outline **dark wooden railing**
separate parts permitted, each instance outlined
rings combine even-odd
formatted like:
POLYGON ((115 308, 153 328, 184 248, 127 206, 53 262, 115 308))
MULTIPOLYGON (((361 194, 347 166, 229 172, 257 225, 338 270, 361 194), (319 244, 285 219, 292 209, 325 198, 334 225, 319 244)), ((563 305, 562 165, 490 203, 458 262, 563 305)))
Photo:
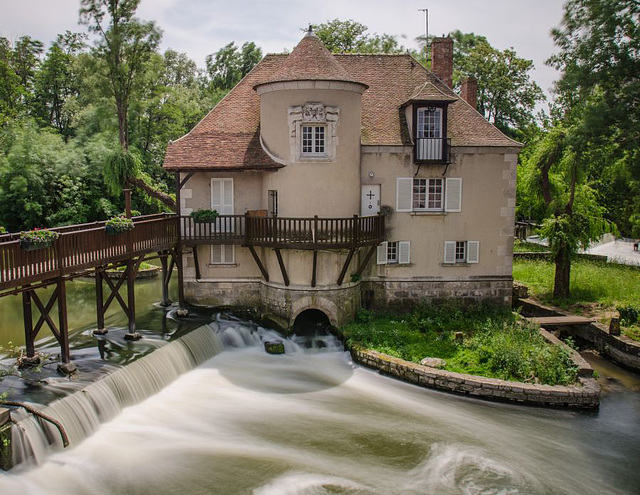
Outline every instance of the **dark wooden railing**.
POLYGON ((451 159, 451 142, 450 138, 416 138, 414 149, 414 161, 417 163, 450 163, 451 159))
POLYGON ((60 236, 47 247, 31 251, 24 250, 20 245, 19 234, 15 233, 0 236, 0 290, 77 273, 91 268, 121 261, 150 252, 166 250, 175 246, 178 241, 178 225, 176 216, 163 214, 137 217, 133 217, 135 228, 130 231, 115 235, 107 235, 103 222, 99 222, 49 229, 59 232, 60 236))
POLYGON ((182 242, 187 245, 208 244, 238 244, 250 246, 262 246, 287 249, 329 249, 352 248, 369 245, 375 245, 384 240, 384 217, 380 215, 367 217, 327 218, 312 217, 308 218, 263 217, 243 215, 219 216, 214 222, 196 223, 191 217, 185 216, 180 217, 182 242))

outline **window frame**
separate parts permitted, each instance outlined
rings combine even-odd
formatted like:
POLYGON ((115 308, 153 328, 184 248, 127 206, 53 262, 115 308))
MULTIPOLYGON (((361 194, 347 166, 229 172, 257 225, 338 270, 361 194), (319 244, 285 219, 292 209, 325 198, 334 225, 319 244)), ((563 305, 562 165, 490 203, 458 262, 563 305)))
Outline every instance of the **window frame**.
POLYGON ((234 265, 236 264, 235 257, 235 245, 231 244, 212 244, 211 247, 211 265, 217 266, 234 265), (220 247, 220 261, 216 261, 214 258, 214 250, 220 247), (230 259, 228 259, 229 252, 230 250, 230 259))
POLYGON ((377 265, 407 266, 411 264, 411 241, 384 241, 377 246, 377 265), (395 259, 390 258, 389 253, 393 248, 395 251, 395 259), (391 247, 392 244, 396 247, 391 247))
POLYGON ((464 266, 479 263, 479 248, 480 242, 476 240, 466 240, 462 241, 444 241, 444 248, 443 265, 448 266, 464 266))
POLYGON ((396 177, 396 211, 412 213, 435 213, 462 212, 462 178, 422 177, 396 177), (425 185, 420 185, 423 180, 425 185), (423 195, 422 200, 418 195, 423 195), (430 202, 434 203, 429 207, 430 202))
POLYGON ((326 124, 318 123, 302 123, 300 126, 300 157, 320 157, 324 158, 328 156, 327 149, 327 133, 328 129, 326 124), (311 129, 310 145, 313 151, 305 151, 305 138, 306 140, 305 131, 307 129, 311 129), (322 128, 321 137, 321 142, 318 141, 318 131, 322 128), (317 151, 321 147, 323 151, 317 151))
POLYGON ((421 100, 413 102, 412 118, 412 137, 414 145, 414 163, 450 163, 450 140, 447 138, 448 134, 447 124, 448 102, 421 100), (436 139, 440 140, 440 144, 431 143, 438 148, 436 158, 418 158, 422 155, 419 151, 420 148, 419 139, 436 139), (435 113, 439 113, 438 125, 431 130, 428 130, 426 124, 429 109, 433 109, 435 113))

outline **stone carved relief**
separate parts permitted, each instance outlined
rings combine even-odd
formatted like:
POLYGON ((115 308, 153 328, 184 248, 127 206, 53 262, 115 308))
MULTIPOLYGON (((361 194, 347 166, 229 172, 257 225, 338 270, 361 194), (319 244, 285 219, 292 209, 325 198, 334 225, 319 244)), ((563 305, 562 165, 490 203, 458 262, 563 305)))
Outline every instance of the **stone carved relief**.
POLYGON ((338 139, 337 136, 337 124, 340 111, 338 107, 331 106, 327 106, 319 102, 308 102, 301 106, 293 106, 288 108, 288 120, 290 136, 290 145, 291 161, 329 161, 334 159, 338 139), (300 128, 302 123, 311 123, 326 124, 327 128, 326 156, 322 157, 306 158, 301 156, 300 128))

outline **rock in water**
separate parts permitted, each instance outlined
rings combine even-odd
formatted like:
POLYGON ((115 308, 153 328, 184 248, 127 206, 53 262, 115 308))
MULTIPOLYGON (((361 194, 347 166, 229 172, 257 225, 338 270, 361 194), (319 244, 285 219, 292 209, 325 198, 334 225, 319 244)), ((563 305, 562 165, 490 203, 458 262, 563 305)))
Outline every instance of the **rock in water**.
POLYGON ((265 351, 270 354, 284 354, 285 352, 284 343, 279 341, 265 341, 264 343, 265 351))

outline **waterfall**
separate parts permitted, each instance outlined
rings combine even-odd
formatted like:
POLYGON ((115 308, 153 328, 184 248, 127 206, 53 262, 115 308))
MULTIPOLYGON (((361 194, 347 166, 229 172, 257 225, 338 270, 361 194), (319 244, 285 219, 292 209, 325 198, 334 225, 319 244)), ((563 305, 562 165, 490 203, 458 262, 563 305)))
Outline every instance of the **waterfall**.
MULTIPOLYGON (((64 426, 71 446, 77 444, 97 430, 101 424, 115 418, 123 408, 136 404, 161 390, 180 376, 224 350, 224 333, 234 333, 229 328, 219 336, 217 322, 200 327, 128 365, 109 374, 79 391, 57 400, 42 409, 43 412, 58 420, 64 426)), ((62 438, 54 425, 25 414, 12 431, 14 464, 41 464, 50 451, 62 448, 62 438)))

